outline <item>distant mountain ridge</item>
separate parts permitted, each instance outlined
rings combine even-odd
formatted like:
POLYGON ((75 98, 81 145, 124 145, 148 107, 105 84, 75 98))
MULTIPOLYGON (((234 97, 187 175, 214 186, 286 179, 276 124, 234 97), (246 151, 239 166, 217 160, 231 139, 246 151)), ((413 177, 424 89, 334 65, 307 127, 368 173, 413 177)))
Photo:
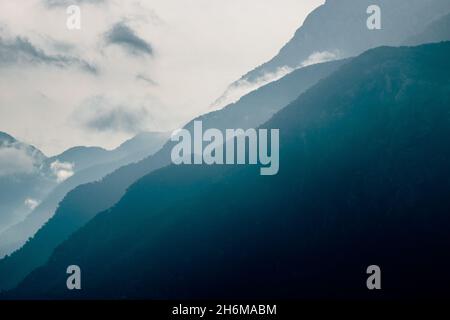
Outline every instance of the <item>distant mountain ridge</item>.
MULTIPOLYGON (((19 250, 6 259, 0 260, 0 290, 14 288, 29 272, 45 263, 54 249, 71 234, 99 213, 109 208, 119 201, 130 185, 140 178, 153 171, 172 164, 170 155, 173 143, 169 141, 159 152, 137 163, 125 166, 106 176, 100 181, 79 186, 68 193, 60 203, 55 215, 38 231, 34 237, 19 250)), ((279 110, 295 99, 303 92, 342 66, 348 61, 335 61, 328 63, 320 64, 301 69, 242 98, 239 102, 232 104, 221 110, 209 113, 194 119, 203 121, 204 128, 249 128, 256 127, 269 119, 279 110)), ((193 120, 184 127, 192 131, 193 120)))
POLYGON ((409 38, 404 44, 409 45, 416 45, 426 43, 430 43, 446 41, 450 41, 450 12, 432 22, 423 30, 415 35, 409 38))
MULTIPOLYGON (((76 173, 98 164, 110 162, 119 161, 132 154, 140 152, 143 158, 147 153, 146 147, 152 147, 144 142, 150 139, 148 135, 156 137, 160 133, 142 133, 127 141, 116 149, 111 151, 98 147, 91 147, 79 146, 71 148, 56 156, 48 157, 36 147, 22 142, 7 133, 0 132, 0 233, 14 224, 21 221, 34 210, 35 206, 39 205, 53 189, 76 173), (141 143, 142 149, 138 149, 141 143)), ((6 243, 0 241, 0 258, 5 253, 3 249, 6 243)), ((135 155, 136 159, 140 161, 140 156, 135 155)), ((165 133, 165 138, 169 135, 165 133)))
POLYGON ((57 183, 45 163, 47 158, 40 150, 31 145, 19 141, 7 133, 0 132, 0 232, 10 225, 24 218, 30 209, 27 205, 27 200, 31 202, 44 196, 57 183))
POLYGON ((96 147, 75 147, 68 150, 59 155, 49 158, 44 161, 49 166, 56 161, 74 163, 74 174, 66 180, 55 186, 30 213, 25 219, 11 226, 0 234, 0 257, 11 253, 19 248, 53 215, 59 203, 69 191, 82 184, 99 180, 120 167, 138 161, 155 152, 168 140, 169 133, 143 132, 128 140, 115 149, 111 151, 96 147))
POLYGON ((14 138, 8 134, 4 132, 1 132, 0 130, 0 143, 11 143, 16 142, 15 138, 14 138))
MULTIPOLYGON (((356 274, 370 260, 377 259, 390 268, 414 266, 404 276, 394 280, 395 288, 386 294, 392 297, 418 293, 406 279, 425 269, 430 275, 416 284, 426 292, 444 293, 443 286, 450 283, 449 278, 439 273, 433 274, 429 261, 439 261, 444 267, 450 264, 443 252, 450 242, 445 232, 450 224, 443 212, 450 209, 445 197, 449 173, 443 166, 449 155, 444 143, 447 134, 446 109, 449 99, 446 55, 450 54, 448 43, 409 48, 380 47, 346 60, 338 59, 356 56, 368 49, 382 45, 412 45, 449 40, 450 2, 446 0, 360 0, 329 0, 311 14, 294 37, 273 59, 248 73, 230 87, 231 91, 244 85, 257 88, 224 108, 198 117, 206 128, 250 128, 262 125, 282 129, 282 162, 280 175, 267 180, 255 176, 251 168, 201 167, 173 168, 170 164, 171 142, 159 145, 155 154, 139 147, 149 137, 143 134, 111 151, 95 147, 74 147, 50 159, 33 146, 24 147, 14 138, 0 131, 0 163, 2 148, 31 151, 36 158, 37 182, 22 184, 41 186, 37 196, 25 190, 13 207, 29 198, 38 202, 27 219, 0 233, 0 257, 19 248, 30 236, 34 235, 22 248, 0 262, 0 291, 19 287, 3 296, 10 298, 184 298, 205 298, 208 293, 218 298, 231 297, 251 298, 366 297, 367 293, 359 290, 356 274), (65 292, 61 282, 68 276, 60 271, 68 263, 78 263, 86 272, 87 292, 65 292), (365 10, 369 4, 379 4, 382 10, 383 30, 370 32, 365 26, 365 10), (56 161, 73 165, 73 175, 57 184, 51 166, 56 161), (111 285, 107 282, 118 272, 128 274, 111 285), (318 261, 332 261, 335 268, 321 265, 318 261), (304 244, 297 241, 299 233, 306 239, 304 244), (207 261, 211 270, 196 261, 207 261), (268 75, 277 81, 264 82, 268 75), (228 270, 238 270, 235 283, 233 273, 228 270), (266 278, 265 285, 256 280, 266 278), (338 279, 350 279, 346 284, 338 279), (212 282, 216 288, 209 291, 212 282), (271 215, 276 211, 278 220, 271 215)), ((0 191, 0 226, 3 212, 2 207, 12 197, 0 191)), ((0 190, 18 179, 4 181, 0 170, 0 190)), ((184 127, 192 130, 193 120, 184 127)), ((219 99, 227 101, 229 92, 219 99)))
POLYGON ((48 158, 47 163, 50 164, 56 161, 72 163, 74 164, 74 169, 77 171, 82 170, 95 164, 107 161, 107 158, 111 156, 109 151, 100 147, 93 147, 77 146, 69 149, 65 151, 58 155, 48 158))
POLYGON ((450 144, 450 119, 448 115, 450 103, 450 42, 416 47, 383 47, 371 50, 352 60, 302 94, 299 98, 280 111, 262 127, 280 129, 280 170, 277 176, 261 177, 254 166, 170 166, 149 174, 131 186, 123 197, 114 207, 99 214, 60 245, 45 265, 31 273, 16 289, 4 294, 6 298, 137 299, 375 299, 448 297, 450 259, 449 254, 450 202, 447 195, 450 187, 450 144), (373 264, 381 265, 383 275, 383 289, 380 295, 366 289, 366 267, 373 264), (66 290, 66 267, 73 264, 81 266, 83 290, 66 290))
MULTIPOLYGON (((281 49, 277 55, 267 62, 257 67, 229 86, 227 90, 212 106, 219 107, 233 98, 235 92, 245 92, 246 87, 251 88, 267 81, 281 72, 288 72, 302 66, 302 64, 311 59, 315 60, 324 58, 333 59, 342 59, 358 55, 368 49, 384 45, 401 45, 409 38, 426 28, 429 24, 450 11, 450 3, 446 0, 432 0, 428 1, 418 0, 327 0, 324 4, 315 9, 308 15, 303 24, 295 33, 292 39, 281 49), (369 5, 378 5, 381 9, 382 30, 369 30, 366 23, 369 16, 366 12, 369 5)), ((427 42, 419 42, 414 45, 422 44, 427 42)))
POLYGON ((21 147, 27 149, 31 153, 35 153, 40 158, 44 158, 46 157, 42 151, 31 145, 18 141, 17 139, 10 135, 4 132, 0 132, 0 148, 13 147, 21 147))

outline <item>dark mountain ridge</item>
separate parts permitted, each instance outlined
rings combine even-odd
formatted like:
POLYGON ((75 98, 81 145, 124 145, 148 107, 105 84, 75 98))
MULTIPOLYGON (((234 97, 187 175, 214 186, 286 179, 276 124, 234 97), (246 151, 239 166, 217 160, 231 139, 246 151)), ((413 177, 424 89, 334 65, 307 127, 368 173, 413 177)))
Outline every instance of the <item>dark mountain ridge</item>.
POLYGON ((114 207, 99 214, 57 248, 45 266, 34 271, 14 290, 3 296, 10 298, 98 298, 207 299, 238 298, 254 299, 305 298, 417 298, 448 297, 450 259, 449 254, 450 202, 447 195, 450 188, 449 108, 450 104, 450 42, 410 48, 383 47, 371 50, 354 59, 307 91, 261 127, 280 129, 280 170, 277 176, 260 176, 256 166, 169 166, 146 176, 131 186, 125 195, 114 207), (81 266, 83 291, 66 290, 66 267, 73 264, 81 266), (368 291, 366 285, 366 268, 374 263, 382 268, 382 291, 368 291))
MULTIPOLYGON (((21 249, 15 252, 9 257, 0 261, 0 290, 10 289, 16 286, 29 272, 45 263, 55 248, 75 231, 87 222, 98 213, 111 207, 123 196, 127 188, 137 180, 147 174, 153 171, 169 165, 171 161, 170 155, 173 143, 169 141, 159 152, 136 163, 124 166, 99 181, 79 186, 69 192, 59 204, 55 214, 21 249)), ((244 97, 240 101, 225 108, 199 117, 195 120, 202 120, 204 128, 249 128, 256 127, 266 121, 282 108, 295 99, 304 91, 339 68, 347 61, 336 61, 308 67, 297 71, 244 97)), ((191 131, 193 120, 184 127, 191 131)))

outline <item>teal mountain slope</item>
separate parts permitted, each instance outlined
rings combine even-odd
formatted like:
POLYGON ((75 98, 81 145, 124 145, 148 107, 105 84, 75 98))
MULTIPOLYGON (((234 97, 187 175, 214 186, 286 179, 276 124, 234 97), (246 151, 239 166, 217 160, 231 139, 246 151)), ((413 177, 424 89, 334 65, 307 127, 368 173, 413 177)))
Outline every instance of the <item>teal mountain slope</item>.
MULTIPOLYGON (((45 263, 55 247, 59 244, 98 213, 111 207, 122 197, 128 187, 137 180, 147 174, 170 164, 170 154, 173 143, 168 143, 156 154, 137 163, 125 166, 105 177, 100 181, 82 185, 69 192, 59 205, 54 216, 19 250, 15 252, 9 257, 0 261, 0 290, 14 288, 29 272, 45 263)), ((197 119, 202 121, 205 128, 211 127, 218 128, 247 128, 256 127, 266 121, 279 110, 295 99, 303 92, 319 81, 338 69, 346 61, 335 61, 301 69, 244 97, 238 102, 218 111, 212 112, 197 119)), ((186 125, 188 129, 192 127, 192 121, 186 125)))
POLYGON ((262 126, 280 129, 280 170, 277 176, 260 176, 257 166, 169 166, 146 176, 131 186, 125 195, 114 207, 99 214, 58 247, 45 265, 31 273, 16 289, 5 294, 4 298, 152 298, 156 299, 229 298, 402 298, 448 297, 450 259, 449 254, 450 201, 448 197, 450 186, 450 119, 449 115, 450 101, 450 42, 416 47, 383 47, 371 50, 354 59, 310 89, 262 126), (382 268, 383 289, 381 293, 366 290, 367 267, 374 264, 382 268), (81 267, 83 290, 68 291, 66 287, 66 267, 74 264, 81 267))
POLYGON ((312 58, 316 53, 328 53, 332 57, 345 58, 357 55, 368 49, 384 45, 390 45, 397 46, 403 44, 405 40, 421 31, 433 21, 443 15, 450 12, 450 2, 446 0, 432 0, 428 1, 418 0, 328 0, 308 15, 303 24, 295 33, 293 37, 279 52, 275 57, 246 74, 231 85, 223 96, 218 99, 216 103, 219 103, 243 84, 256 84, 269 75, 275 74, 284 68, 296 68, 312 58), (366 12, 369 5, 378 5, 381 10, 382 30, 368 30, 366 21, 369 16, 366 12))

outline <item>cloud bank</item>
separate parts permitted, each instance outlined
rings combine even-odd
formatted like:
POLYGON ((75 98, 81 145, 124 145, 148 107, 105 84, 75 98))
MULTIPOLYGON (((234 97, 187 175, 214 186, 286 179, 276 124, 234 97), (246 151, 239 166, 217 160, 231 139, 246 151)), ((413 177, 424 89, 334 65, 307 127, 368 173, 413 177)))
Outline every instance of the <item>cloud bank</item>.
POLYGON ((50 168, 55 176, 58 183, 60 183, 71 177, 74 173, 74 165, 73 163, 63 162, 57 160, 53 162, 52 162, 50 166, 50 168))
POLYGON ((269 72, 265 74, 253 81, 249 81, 245 79, 237 81, 230 86, 221 97, 214 102, 210 107, 212 109, 221 109, 229 104, 237 102, 241 97, 265 85, 278 80, 297 69, 315 64, 321 63, 338 59, 339 57, 339 52, 322 51, 324 52, 314 52, 306 59, 296 67, 292 67, 286 66, 278 68, 275 72, 269 72))
POLYGON ((97 70, 95 66, 81 59, 75 57, 60 55, 52 55, 48 54, 43 50, 35 46, 26 38, 18 36, 8 39, 0 35, 0 66, 9 66, 19 64, 19 65, 42 64, 52 65, 60 68, 77 67, 90 73, 97 73, 97 70))

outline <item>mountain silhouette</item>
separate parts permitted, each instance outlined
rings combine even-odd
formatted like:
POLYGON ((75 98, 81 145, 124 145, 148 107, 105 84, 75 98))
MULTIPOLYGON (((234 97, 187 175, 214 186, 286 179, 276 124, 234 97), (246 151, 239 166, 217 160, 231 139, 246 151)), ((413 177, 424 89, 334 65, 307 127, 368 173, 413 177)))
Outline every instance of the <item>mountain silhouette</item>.
MULTIPOLYGON (((79 186, 72 190, 60 201, 69 188, 64 188, 64 193, 55 188, 57 195, 51 198, 50 207, 46 201, 36 209, 37 213, 29 216, 44 221, 49 218, 55 205, 59 204, 54 215, 23 247, 4 259, 0 260, 0 290, 10 289, 16 286, 29 272, 45 263, 55 248, 63 241, 98 213, 111 207, 122 197, 129 186, 147 174, 170 164, 171 162, 170 154, 173 143, 169 142, 157 153, 138 162, 124 166, 110 174, 106 175, 102 180, 79 186)), ((295 99, 303 92, 339 68, 346 61, 336 61, 303 68, 242 98, 241 100, 222 109, 199 117, 194 120, 202 120, 204 128, 249 128, 256 127, 268 120, 279 110, 295 99)), ((34 226, 39 225, 34 220, 30 220, 19 226, 20 231, 14 228, 10 229, 7 236, 15 241, 6 242, 9 252, 24 240, 23 234, 27 235, 35 233, 34 226), (16 235, 20 235, 20 241, 16 242, 16 235)), ((184 127, 192 129, 193 120, 184 127)), ((68 184, 73 180, 67 179, 68 184)))
MULTIPOLYGON (((242 92, 241 88, 257 86, 266 79, 274 76, 283 71, 298 68, 308 61, 326 58, 331 59, 353 57, 368 49, 384 45, 397 46, 403 44, 405 40, 416 34, 442 15, 450 12, 450 3, 446 0, 433 0, 429 1, 413 0, 328 0, 308 15, 303 24, 295 33, 292 39, 280 50, 278 54, 269 61, 249 72, 228 87, 227 91, 212 105, 217 107, 221 105, 223 101, 228 101, 235 91, 242 92), (378 5, 381 10, 381 30, 369 30, 367 26, 367 8, 372 5, 378 5)), ((415 45, 427 43, 426 39, 422 42, 416 42, 415 45)))
POLYGON ((98 298, 207 299, 348 298, 448 297, 450 259, 448 254, 450 222, 448 192, 450 185, 450 148, 447 139, 450 134, 449 108, 450 104, 450 42, 415 47, 382 47, 370 50, 353 59, 308 90, 261 127, 280 129, 280 172, 274 176, 260 176, 258 166, 169 166, 149 174, 131 186, 121 200, 111 208, 97 215, 58 247, 44 266, 31 273, 15 290, 5 293, 6 298, 98 298), (383 289, 376 293, 366 288, 366 267, 376 264, 382 269, 383 289), (82 271, 82 290, 69 291, 66 287, 68 265, 79 265, 82 271))

